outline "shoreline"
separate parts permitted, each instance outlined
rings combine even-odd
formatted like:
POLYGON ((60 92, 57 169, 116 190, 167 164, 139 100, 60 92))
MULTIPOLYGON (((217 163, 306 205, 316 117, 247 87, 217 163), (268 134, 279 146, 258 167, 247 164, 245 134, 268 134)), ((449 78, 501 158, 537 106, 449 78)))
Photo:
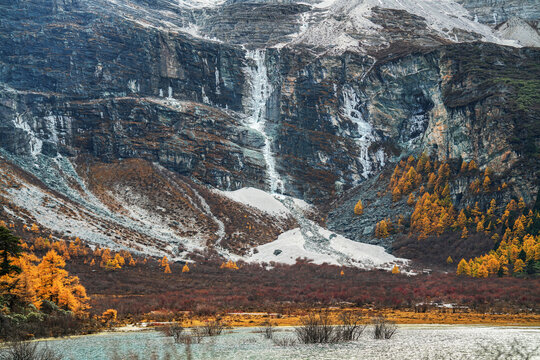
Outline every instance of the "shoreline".
MULTIPOLYGON (((372 317, 383 316, 399 325, 473 325, 496 326, 540 326, 540 314, 523 313, 519 314, 489 314, 465 312, 454 312, 450 309, 445 309, 441 311, 428 311, 423 313, 411 311, 393 310, 386 310, 376 311, 368 309, 330 309, 330 316, 336 318, 342 311, 352 311, 361 313, 366 323, 369 324, 372 317)), ((294 326, 301 326, 301 318, 307 314, 307 311, 290 314, 284 314, 255 312, 229 313, 225 315, 205 318, 194 318, 176 322, 153 321, 149 319, 142 322, 122 325, 131 327, 128 331, 132 331, 139 324, 146 324, 140 326, 142 330, 153 327, 166 326, 172 323, 177 323, 185 327, 203 326, 209 320, 220 318, 222 322, 233 328, 252 327, 259 327, 264 326, 269 322, 275 327, 294 326)))
MULTIPOLYGON (((366 325, 370 325, 370 318, 381 315, 401 326, 420 326, 424 325, 443 326, 478 326, 501 327, 540 327, 540 314, 523 313, 519 314, 489 314, 465 312, 453 312, 448 309, 436 311, 431 310, 424 313, 398 310, 382 310, 378 311, 367 309, 329 309, 332 317, 336 318, 341 312, 348 311, 358 312, 362 314, 366 325)), ((301 325, 301 320, 308 312, 304 311, 293 314, 286 314, 258 312, 248 312, 228 313, 222 316, 217 315, 230 329, 253 328, 263 328, 269 321, 275 328, 293 327, 301 325)), ((93 333, 72 335, 61 337, 53 337, 32 339, 29 341, 51 341, 65 339, 70 339, 87 336, 101 336, 111 334, 125 334, 133 332, 156 331, 161 327, 173 324, 178 324, 186 328, 202 326, 209 320, 215 320, 216 316, 206 318, 193 318, 180 321, 154 321, 150 319, 134 323, 125 323, 93 333)))

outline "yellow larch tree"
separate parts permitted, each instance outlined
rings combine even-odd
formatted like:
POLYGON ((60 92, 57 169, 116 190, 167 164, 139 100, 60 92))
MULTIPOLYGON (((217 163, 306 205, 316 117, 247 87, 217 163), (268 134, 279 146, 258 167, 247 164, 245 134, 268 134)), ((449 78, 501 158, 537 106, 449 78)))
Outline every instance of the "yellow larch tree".
POLYGON ((476 232, 479 233, 483 232, 484 230, 484 226, 482 221, 479 221, 477 224, 476 228, 476 232))
POLYGON ((24 302, 28 304, 32 304, 39 309, 42 302, 38 295, 38 288, 41 286, 36 263, 40 261, 35 255, 27 253, 22 253, 20 257, 14 258, 11 259, 12 264, 19 267, 22 271, 19 273, 15 273, 1 277, 0 278, 0 283, 5 285, 11 295, 15 295, 24 302))
POLYGON ((524 272, 523 271, 525 267, 525 264, 521 259, 517 259, 514 263, 514 265, 513 269, 514 273, 524 272))
POLYGON ((172 273, 170 267, 168 263, 164 266, 164 273, 168 274, 172 273))
POLYGON ((161 266, 164 267, 169 264, 168 258, 166 256, 162 256, 164 257, 161 260, 161 266))
POLYGON ((65 269, 65 260, 54 250, 50 250, 43 258, 38 267, 39 276, 41 284, 38 290, 38 295, 41 299, 53 301, 61 307, 68 310, 78 313, 84 312, 88 307, 88 298, 84 288, 79 282, 79 278, 74 276, 70 277, 68 273, 65 269))
POLYGON ((407 204, 410 206, 414 205, 415 201, 416 201, 415 197, 413 193, 409 194, 407 201, 407 204))
POLYGON ((354 213, 357 215, 362 215, 363 213, 363 205, 361 199, 359 199, 354 208, 354 213))
POLYGON ((490 176, 485 176, 484 180, 482 184, 483 189, 486 193, 487 192, 490 190, 491 180, 489 177, 490 176))
POLYGON ((118 252, 115 256, 114 260, 115 260, 120 267, 123 267, 121 266, 125 265, 125 260, 118 252))
POLYGON ((376 224, 375 235, 376 237, 381 238, 386 238, 389 236, 388 225, 386 221, 387 220, 381 220, 380 222, 376 224))
POLYGON ((476 275, 477 277, 486 278, 490 275, 489 274, 487 267, 483 264, 479 266, 476 275))
POLYGON ((457 270, 457 275, 468 275, 470 274, 470 270, 469 265, 465 259, 461 259, 461 260, 458 265, 457 270))

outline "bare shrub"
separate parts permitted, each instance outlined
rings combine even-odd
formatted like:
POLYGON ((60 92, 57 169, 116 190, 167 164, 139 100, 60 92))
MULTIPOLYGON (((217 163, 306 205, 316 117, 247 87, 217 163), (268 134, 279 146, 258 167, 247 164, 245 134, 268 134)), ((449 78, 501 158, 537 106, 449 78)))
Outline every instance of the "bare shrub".
POLYGON ((186 335, 181 339, 183 339, 183 343, 187 344, 188 343, 201 343, 203 338, 205 337, 205 336, 201 327, 196 327, 191 329, 191 333, 190 335, 186 335))
POLYGON ((395 323, 390 321, 383 316, 372 318, 372 322, 374 326, 374 339, 390 339, 394 335, 397 330, 397 326, 395 323))
POLYGON ((336 334, 336 338, 340 341, 354 341, 358 340, 361 335, 366 327, 362 315, 351 311, 342 312, 339 316, 339 320, 340 324, 335 330, 336 334))
POLYGON ((295 331, 298 341, 305 344, 324 343, 332 343, 337 341, 335 334, 335 329, 332 325, 328 311, 319 311, 317 312, 311 312, 301 320, 301 326, 295 328, 295 331))
POLYGON ((273 344, 277 346, 294 346, 297 344, 297 340, 291 337, 282 337, 278 338, 273 338, 273 344))
POLYGON ((180 343, 184 332, 184 328, 181 325, 176 324, 169 326, 165 326, 161 328, 160 329, 161 332, 165 334, 165 336, 169 336, 174 338, 175 343, 180 343))
POLYGON ((264 327, 262 331, 263 333, 263 337, 267 339, 273 339, 274 333, 274 329, 273 324, 269 321, 267 321, 263 323, 263 325, 264 327))
POLYGON ((0 350, 0 360, 61 360, 63 357, 47 347, 42 348, 38 348, 38 343, 34 342, 11 342, 4 348, 0 350))
POLYGON ((536 345, 535 347, 529 349, 527 344, 515 338, 510 344, 499 343, 495 343, 488 345, 481 345, 477 355, 479 358, 495 360, 527 360, 536 358, 536 356, 540 355, 540 345, 536 345))
POLYGON ((205 336, 216 336, 221 335, 226 326, 220 319, 216 319, 216 320, 206 322, 205 325, 200 328, 202 330, 202 334, 205 336))

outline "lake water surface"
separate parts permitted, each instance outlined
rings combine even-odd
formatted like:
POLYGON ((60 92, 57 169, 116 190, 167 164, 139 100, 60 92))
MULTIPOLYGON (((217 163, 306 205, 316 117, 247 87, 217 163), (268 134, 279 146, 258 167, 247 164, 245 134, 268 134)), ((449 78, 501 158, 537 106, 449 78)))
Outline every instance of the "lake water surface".
MULTIPOLYGON (((190 350, 192 359, 263 359, 267 360, 280 359, 326 359, 330 360, 363 359, 383 360, 428 359, 490 359, 494 357, 482 348, 489 347, 509 347, 511 343, 517 340, 522 348, 530 350, 540 345, 540 327, 503 327, 440 325, 401 325, 391 340, 374 340, 370 326, 365 330, 359 341, 341 344, 323 345, 305 345, 283 346, 275 345, 272 340, 264 339, 258 328, 242 328, 231 330, 217 337, 205 338, 201 344, 192 344, 190 350)), ((64 339, 44 341, 39 346, 47 346, 62 354, 64 358, 77 360, 86 359, 187 359, 186 345, 173 343, 173 339, 155 331, 141 331, 139 332, 115 332, 64 339)), ((274 338, 294 338, 294 333, 292 328, 277 328, 274 338)), ((532 359, 540 359, 538 352, 532 359)))

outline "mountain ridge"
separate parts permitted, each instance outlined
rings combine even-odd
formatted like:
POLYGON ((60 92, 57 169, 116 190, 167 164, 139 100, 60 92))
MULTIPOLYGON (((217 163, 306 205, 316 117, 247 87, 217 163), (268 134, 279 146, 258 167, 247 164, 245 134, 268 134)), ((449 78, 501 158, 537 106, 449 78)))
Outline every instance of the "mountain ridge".
MULTIPOLYGON (((253 187, 315 203, 320 209, 301 215, 322 225, 328 220, 327 202, 350 194, 407 155, 427 152, 441 160, 458 158, 477 161, 481 169, 488 167, 509 181, 503 197, 523 197, 529 205, 538 201, 538 101, 534 94, 538 86, 538 48, 527 48, 497 37, 498 31, 480 23, 462 6, 447 0, 429 12, 417 2, 370 1, 344 2, 197 2, 51 1, 34 0, 1 5, 6 15, 0 26, 0 63, 0 130, 1 144, 5 179, 18 173, 17 185, 4 188, 2 216, 47 225, 59 236, 73 234, 92 242, 135 249, 147 247, 158 256, 165 253, 185 259, 189 252, 211 249, 225 256, 242 256, 299 226, 298 219, 275 216, 258 212, 212 190, 232 191, 253 187), (70 228, 84 229, 83 223, 93 223, 87 234, 76 234, 70 228), (42 182, 38 187, 25 179, 33 175, 42 182), (184 205, 177 208, 167 195, 184 205), (113 174, 119 171, 127 177, 117 179, 113 174), (57 204, 55 209, 43 205, 49 201, 57 204), (456 17, 440 14, 456 10, 456 17), (42 202, 25 201, 32 196, 42 202), (55 214, 54 222, 44 213, 55 214)), ((380 245, 370 233, 365 236, 380 245)))

